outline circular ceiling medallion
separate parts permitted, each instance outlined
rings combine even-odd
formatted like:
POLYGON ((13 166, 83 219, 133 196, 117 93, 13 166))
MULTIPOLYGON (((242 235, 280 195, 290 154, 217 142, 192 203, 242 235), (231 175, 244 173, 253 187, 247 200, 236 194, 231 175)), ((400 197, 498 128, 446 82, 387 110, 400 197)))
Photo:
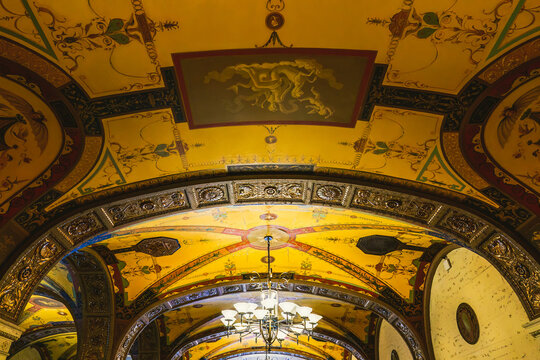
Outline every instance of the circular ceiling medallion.
POLYGON ((393 360, 399 360, 399 356, 396 350, 392 350, 390 359, 393 360))
POLYGON ((282 14, 275 12, 271 12, 273 13, 268 14, 265 21, 266 25, 269 29, 274 31, 279 29, 283 26, 284 22, 284 18, 282 14))
POLYGON ((247 239, 249 242, 251 247, 256 249, 265 250, 267 249, 267 244, 263 237, 269 235, 273 238, 270 243, 272 249, 277 249, 285 247, 290 238, 289 230, 283 227, 279 227, 274 225, 262 225, 248 230, 247 239))
POLYGON ((479 337, 479 324, 475 313, 471 306, 465 303, 461 303, 457 309, 456 315, 456 319, 459 331, 461 335, 466 342, 470 344, 474 344, 478 341, 479 337))
POLYGON ((261 258, 261 262, 266 263, 272 263, 276 260, 275 259, 273 256, 267 257, 269 256, 265 256, 261 258))
POLYGON ((273 213, 268 212, 261 215, 260 214, 260 219, 270 221, 268 220, 273 220, 277 219, 278 216, 277 215, 273 213))
POLYGON ((51 299, 43 297, 38 297, 34 298, 31 298, 29 302, 37 306, 44 308, 63 308, 64 306, 61 302, 51 299))

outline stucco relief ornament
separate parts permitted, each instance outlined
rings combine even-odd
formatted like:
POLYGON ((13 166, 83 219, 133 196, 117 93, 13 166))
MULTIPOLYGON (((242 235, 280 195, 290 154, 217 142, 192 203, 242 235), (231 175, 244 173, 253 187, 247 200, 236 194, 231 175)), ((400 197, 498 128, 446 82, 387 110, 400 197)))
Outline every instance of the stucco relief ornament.
POLYGON ((94 219, 90 217, 84 217, 76 220, 70 224, 68 225, 67 230, 68 234, 72 236, 80 236, 85 234, 92 230, 97 224, 96 223, 94 219))
POLYGON ((332 201, 340 199, 343 193, 342 189, 336 186, 332 185, 324 185, 326 186, 321 186, 316 192, 317 196, 323 200, 332 201))
POLYGON ((218 187, 210 187, 199 190, 198 195, 200 199, 206 202, 214 202, 220 200, 224 197, 225 194, 223 190, 218 187))
POLYGON ((478 228, 478 224, 472 219, 466 216, 462 215, 454 215, 449 217, 446 221, 449 226, 454 230, 462 234, 470 234, 476 232, 478 228))

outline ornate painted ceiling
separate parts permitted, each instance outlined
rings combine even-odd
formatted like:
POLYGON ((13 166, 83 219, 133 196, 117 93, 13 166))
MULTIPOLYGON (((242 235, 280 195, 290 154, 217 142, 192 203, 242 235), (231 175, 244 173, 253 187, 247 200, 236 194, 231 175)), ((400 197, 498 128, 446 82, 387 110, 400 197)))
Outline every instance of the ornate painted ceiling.
MULTIPOLYGON (((295 350, 282 356, 347 359, 375 353, 376 318, 400 319, 415 339, 422 338, 423 299, 428 271, 437 253, 450 243, 471 248, 489 258, 516 288, 530 317, 540 316, 540 292, 537 279, 540 244, 540 56, 538 0, 465 1, 394 0, 382 2, 351 0, 289 0, 123 1, 0 0, 0 273, 0 316, 20 325, 26 333, 15 349, 69 360, 77 346, 73 338, 75 325, 83 328, 105 313, 114 315, 108 326, 116 337, 96 359, 120 344, 146 312, 163 305, 156 320, 144 322, 149 334, 132 348, 148 355, 155 341, 170 351, 187 336, 220 333, 215 316, 230 297, 211 300, 211 290, 243 285, 233 292, 238 297, 252 298, 245 284, 253 272, 264 274, 267 263, 290 282, 288 297, 302 297, 329 315, 323 332, 356 339, 363 353, 356 354, 344 345, 330 350, 330 343, 286 345, 295 350), (383 237, 395 238, 395 246, 374 255, 365 250, 383 237), (188 294, 205 294, 208 299, 176 306, 168 302, 188 294), (268 259, 261 237, 273 235, 272 256, 268 259), (353 300, 321 298, 329 288, 353 300), (98 288, 110 297, 90 299, 86 294, 98 288), (56 334, 41 332, 42 344, 35 343, 37 331, 62 328, 56 334), (88 301, 104 306, 102 313, 87 310, 88 301), (515 258, 535 276, 523 277, 515 258), (311 285, 311 295, 297 289, 311 285), (101 288, 89 279, 98 276, 101 288)), ((209 338, 189 348, 189 358, 232 359, 244 345, 224 339, 209 338)), ((79 351, 91 352, 80 344, 91 335, 79 333, 79 351)))

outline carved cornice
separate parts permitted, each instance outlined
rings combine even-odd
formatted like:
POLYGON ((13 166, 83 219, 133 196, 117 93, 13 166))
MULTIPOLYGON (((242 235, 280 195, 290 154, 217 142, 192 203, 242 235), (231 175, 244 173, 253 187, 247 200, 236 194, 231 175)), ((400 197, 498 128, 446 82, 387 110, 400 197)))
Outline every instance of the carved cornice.
MULTIPOLYGON (((402 336, 414 355, 416 360, 426 359, 424 345, 411 325, 394 309, 383 302, 373 298, 344 290, 306 282, 291 280, 279 291, 288 292, 307 293, 327 298, 335 299, 352 304, 366 310, 372 311, 389 322, 402 336)), ((159 303, 147 308, 146 310, 135 316, 117 343, 114 360, 125 360, 131 346, 143 329, 157 318, 168 311, 178 309, 201 300, 219 297, 225 295, 260 291, 257 284, 247 281, 242 281, 204 289, 179 296, 163 300, 159 303)), ((183 345, 178 351, 183 352, 187 345, 183 345)), ((367 358, 363 354, 361 358, 367 358)), ((347 341, 347 346, 351 345, 347 341)))

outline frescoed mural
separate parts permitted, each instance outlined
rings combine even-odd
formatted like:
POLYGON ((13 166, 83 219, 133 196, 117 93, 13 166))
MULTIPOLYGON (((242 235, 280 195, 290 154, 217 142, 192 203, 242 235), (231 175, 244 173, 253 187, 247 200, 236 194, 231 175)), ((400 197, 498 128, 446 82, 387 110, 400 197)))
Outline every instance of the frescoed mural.
POLYGON ((428 1, 406 1, 402 2, 401 9, 388 18, 367 17, 368 24, 384 27, 390 32, 390 43, 387 49, 385 62, 390 65, 384 82, 390 85, 457 93, 468 79, 479 69, 486 59, 491 58, 512 44, 516 44, 528 38, 540 29, 535 25, 538 14, 538 6, 535 1, 517 0, 501 0, 490 3, 478 2, 472 4, 466 1, 440 1, 436 3, 428 1), (444 71, 451 65, 454 71, 444 71), (415 53, 413 62, 410 56, 415 53), (438 74, 436 78, 431 75, 438 74))
MULTIPOLYGON (((264 353, 264 347, 261 341, 256 342, 252 336, 243 340, 241 345, 238 340, 225 337, 213 342, 206 342, 197 345, 189 349, 189 358, 198 359, 222 355, 240 348, 249 349, 257 348, 264 353)), ((330 357, 337 359, 341 359, 344 350, 342 347, 332 344, 324 344, 321 347, 317 348, 309 343, 300 342, 297 344, 293 339, 285 339, 281 347, 289 350, 301 352, 316 359, 324 359, 330 357), (322 348, 324 345, 324 351, 322 348)), ((277 345, 275 351, 280 351, 277 345)))
MULTIPOLYGON (((439 299, 429 287, 430 270, 448 245, 467 247, 489 260, 511 286, 529 320, 540 317, 537 253, 539 241, 540 190, 540 4, 538 0, 392 0, 384 1, 350 0, 214 0, 210 1, 90 0, 0 0, 0 270, 0 319, 19 325, 24 332, 13 348, 21 352, 12 359, 40 358, 54 360, 125 358, 130 351, 135 357, 167 356, 177 346, 224 327, 216 314, 240 299, 254 301, 258 295, 247 282, 264 279, 268 264, 279 282, 290 287, 279 292, 283 300, 301 301, 325 316, 318 329, 344 341, 287 339, 282 347, 312 359, 359 360, 380 356, 429 358, 424 298, 439 299), (144 326, 151 330, 154 352, 146 353, 136 338, 144 326), (265 235, 271 235, 271 254, 266 253, 265 235), (363 350, 352 355, 352 344, 363 350)), ((214 359, 263 344, 224 337, 198 343, 182 356, 182 360, 214 359)))
POLYGON ((484 131, 483 140, 489 153, 497 163, 517 181, 523 184, 536 193, 540 193, 540 78, 536 77, 511 90, 492 113, 484 131))
POLYGON ((356 245, 358 238, 375 234, 394 236, 403 243, 425 249, 436 243, 445 242, 440 237, 419 227, 350 210, 325 209, 315 206, 263 206, 251 205, 238 208, 232 207, 194 211, 129 227, 93 241, 99 241, 94 247, 115 256, 116 263, 108 266, 115 282, 116 292, 124 293, 127 305, 145 290, 152 288, 165 296, 194 287, 211 279, 214 283, 255 271, 264 272, 266 266, 265 245, 262 239, 269 232, 274 238, 271 266, 277 273, 291 272, 316 282, 321 281, 368 294, 379 294, 385 286, 390 287, 408 301, 412 300, 414 290, 422 289, 423 279, 428 265, 420 258, 423 252, 416 250, 402 250, 381 256, 364 254, 356 245), (173 252, 149 255, 133 246, 145 239, 157 239, 170 238, 178 240, 179 248, 173 252), (355 265, 360 260, 365 265, 361 268, 355 265))
POLYGON ((11 197, 30 183, 44 171, 57 157, 63 145, 63 133, 56 117, 49 107, 39 98, 40 94, 33 92, 11 79, 0 77, 0 214, 6 210, 5 206, 11 197))
POLYGON ((57 335, 50 336, 39 340, 39 346, 44 349, 45 353, 52 359, 62 359, 71 360, 76 359, 77 351, 77 334, 74 332, 70 333, 66 333, 57 335))
POLYGON ((311 49, 269 49, 254 51, 249 50, 226 52, 209 52, 172 54, 180 84, 185 113, 191 128, 251 123, 294 123, 325 124, 343 126, 354 126, 365 94, 372 68, 375 52, 347 51, 311 49), (217 99, 212 103, 208 103, 209 99, 217 99), (352 95, 359 92, 358 97, 352 95))
POLYGON ((262 125, 214 127, 198 129, 190 129, 187 123, 175 123, 170 109, 117 117, 104 120, 105 136, 107 140, 100 159, 88 176, 65 195, 47 208, 48 211, 65 202, 104 190, 145 180, 174 175, 195 176, 210 171, 222 173, 233 167, 255 164, 308 166, 314 170, 331 168, 352 170, 352 172, 368 172, 402 178, 465 194, 497 207, 498 205, 470 185, 452 170, 443 156, 439 138, 442 116, 404 110, 376 107, 369 122, 357 122, 354 129, 345 129, 340 127, 299 125, 262 125), (229 140, 241 136, 242 141, 234 142, 229 140))
POLYGON ((19 325, 26 331, 31 331, 40 328, 52 327, 56 325, 65 325, 69 323, 73 324, 73 318, 70 312, 65 305, 58 301, 44 296, 37 295, 33 295, 27 305, 23 314, 23 316, 19 325))
POLYGON ((40 284, 42 286, 49 289, 54 292, 66 299, 70 300, 74 303, 76 303, 76 291, 73 282, 72 276, 66 264, 62 261, 54 266, 47 274, 40 284))

